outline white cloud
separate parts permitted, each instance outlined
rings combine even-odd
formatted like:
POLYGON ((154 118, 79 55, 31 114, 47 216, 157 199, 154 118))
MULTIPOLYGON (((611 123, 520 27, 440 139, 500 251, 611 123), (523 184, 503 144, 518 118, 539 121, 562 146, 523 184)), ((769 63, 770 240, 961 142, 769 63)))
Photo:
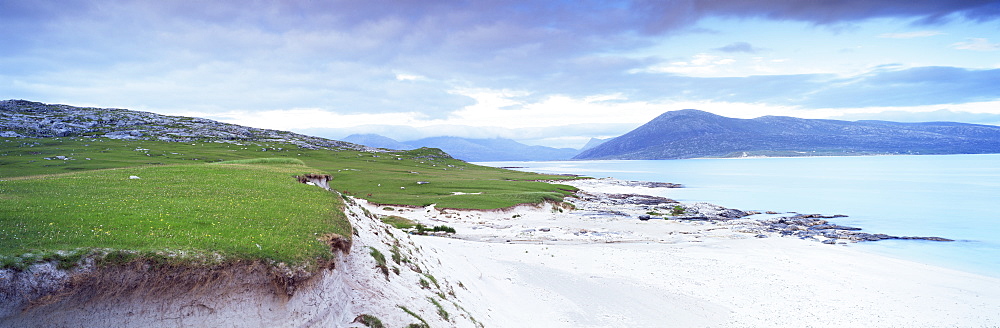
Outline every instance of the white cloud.
POLYGON ((426 77, 425 77, 418 75, 409 74, 401 73, 396 73, 396 74, 395 78, 399 81, 411 81, 426 80, 426 77))
MULTIPOLYGON (((655 103, 627 101, 616 95, 597 95, 586 97, 552 96, 532 102, 518 100, 525 92, 506 90, 469 89, 454 92, 477 99, 478 103, 467 107, 446 118, 432 118, 417 112, 369 114, 343 114, 317 108, 306 108, 257 112, 235 111, 220 113, 179 112, 169 114, 211 118, 226 122, 256 127, 295 131, 332 138, 342 138, 355 133, 376 133, 402 141, 438 136, 454 136, 470 138, 509 138, 530 144, 564 148, 580 148, 592 137, 605 138, 621 135, 645 123, 664 112, 689 108, 702 110, 728 117, 749 119, 768 115, 797 117, 811 119, 893 119, 901 117, 938 117, 942 120, 970 122, 968 118, 1000 116, 1000 101, 982 102, 948 105, 937 105, 902 107, 831 108, 808 109, 797 106, 779 106, 757 103, 710 101, 666 101, 655 103), (956 113, 949 119, 948 112, 956 113)), ((994 122, 975 121, 989 124, 994 122)))
POLYGON ((968 41, 953 43, 951 46, 956 49, 966 50, 981 51, 993 51, 1000 50, 1000 43, 991 43, 988 39, 984 38, 967 38, 968 41))
POLYGON ((727 56, 720 56, 702 53, 694 55, 689 61, 677 61, 653 66, 632 72, 671 73, 692 76, 715 76, 731 74, 733 70, 728 67, 734 64, 736 60, 727 56))
POLYGON ((899 33, 885 33, 877 35, 880 38, 887 38, 904 39, 926 37, 941 35, 944 35, 945 33, 940 31, 926 30, 924 31, 905 32, 899 33))

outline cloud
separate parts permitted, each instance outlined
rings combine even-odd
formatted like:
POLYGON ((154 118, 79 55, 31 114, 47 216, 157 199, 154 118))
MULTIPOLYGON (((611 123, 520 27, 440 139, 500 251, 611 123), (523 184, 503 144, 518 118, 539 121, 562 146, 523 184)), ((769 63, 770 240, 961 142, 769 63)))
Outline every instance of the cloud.
POLYGON ((838 107, 842 108, 880 106, 912 106, 987 101, 1000 99, 1000 89, 996 88, 1000 80, 1000 69, 976 70, 952 67, 915 67, 917 68, 879 70, 852 77, 832 80, 822 85, 814 85, 815 90, 806 94, 804 98, 796 103, 801 105, 815 107, 838 107))
POLYGON ((1000 50, 1000 43, 991 43, 988 39, 984 38, 969 38, 968 41, 953 43, 951 46, 956 49, 966 50, 981 51, 993 51, 1000 50))
POLYGON ((880 120, 900 122, 958 122, 993 125, 1000 125, 1000 113, 977 113, 946 109, 940 109, 931 111, 914 111, 892 110, 870 113, 854 113, 837 116, 832 118, 843 120, 880 120))
POLYGON ((640 70, 638 69, 632 71, 634 72, 673 73, 694 76, 710 76, 718 74, 724 71, 729 71, 727 68, 737 61, 732 58, 701 53, 694 56, 687 60, 681 61, 675 61, 667 63, 655 65, 640 70))
POLYGON ((905 39, 927 37, 941 35, 946 33, 939 31, 925 30, 923 31, 906 32, 898 33, 884 33, 877 36, 880 38, 884 38, 905 39))
POLYGON ((754 47, 749 43, 745 42, 735 42, 719 48, 712 49, 714 50, 731 53, 756 53, 762 50, 754 47))
POLYGON ((772 0, 718 1, 664 1, 648 0, 635 2, 633 9, 646 13, 644 22, 647 31, 662 32, 676 28, 698 18, 708 16, 745 18, 752 17, 762 17, 767 19, 801 21, 821 25, 830 25, 876 18, 909 18, 920 24, 939 23, 950 18, 963 18, 978 21, 996 20, 1000 15, 1000 4, 992 1, 963 0, 955 1, 920 0, 892 0, 880 1, 858 0, 828 1, 772 0))
MULTIPOLYGON (((631 51, 646 49, 694 28, 704 18, 772 19, 831 25, 881 18, 912 20, 920 24, 956 19, 984 21, 1000 18, 1000 9, 995 2, 918 0, 860 0, 826 1, 776 0, 712 1, 703 0, 647 1, 394 1, 376 4, 360 0, 310 1, 175 1, 67 0, 56 3, 25 0, 0 0, 0 93, 10 97, 62 103, 235 117, 242 114, 253 124, 323 122, 329 126, 344 126, 339 122, 438 125, 448 122, 464 126, 516 124, 581 124, 596 120, 615 123, 639 122, 677 102, 749 103, 776 106, 824 106, 932 104, 997 98, 995 72, 942 68, 909 71, 881 71, 845 77, 828 74, 776 74, 738 57, 690 54, 636 55, 631 51), (600 101, 586 98, 597 95, 616 95, 600 101), (498 90, 507 94, 492 99, 487 95, 498 90), (589 117, 578 117, 585 108, 589 117), (482 95, 469 90, 487 90, 482 95)), ((748 42, 736 42, 715 50, 737 53, 760 51, 748 42)), ((991 44, 984 40, 954 45, 965 50, 991 44)))

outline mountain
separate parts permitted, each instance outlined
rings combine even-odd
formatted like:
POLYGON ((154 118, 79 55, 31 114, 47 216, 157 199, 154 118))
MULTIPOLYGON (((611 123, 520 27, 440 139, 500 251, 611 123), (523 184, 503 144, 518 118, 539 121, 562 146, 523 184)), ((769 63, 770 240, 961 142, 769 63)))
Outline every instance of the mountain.
POLYGON ((568 160, 580 151, 570 148, 554 148, 542 146, 529 146, 510 139, 499 138, 487 139, 476 139, 446 136, 427 138, 404 142, 400 142, 388 137, 375 134, 353 134, 343 140, 371 147, 406 150, 424 147, 438 148, 457 159, 473 162, 482 161, 532 161, 555 160, 568 160))
POLYGON ((572 158, 579 151, 571 148, 554 148, 542 146, 529 146, 510 139, 497 138, 493 139, 474 139, 454 137, 432 137, 406 142, 413 147, 427 147, 438 148, 458 159, 472 162, 485 161, 531 161, 554 160, 564 160, 572 158))
POLYGON ((611 139, 612 138, 605 139, 595 138, 591 138, 579 151, 583 151, 591 149, 596 147, 602 144, 611 139))
POLYGON ((201 141, 206 140, 229 142, 251 141, 258 142, 285 142, 294 144, 300 147, 312 149, 325 148, 332 149, 336 148, 360 150, 371 150, 366 147, 352 143, 315 137, 284 131, 254 128, 199 118, 161 115, 153 113, 111 108, 76 107, 67 105, 47 104, 23 100, 1 100, 0 105, 0 137, 28 137, 35 138, 58 137, 104 137, 118 139, 138 139, 177 142, 201 141))
POLYGON ((670 159, 704 157, 775 156, 856 155, 879 154, 947 154, 1000 153, 1000 127, 996 126, 946 122, 904 123, 881 121, 848 121, 809 119, 775 116, 766 116, 753 119, 739 119, 725 117, 698 110, 687 109, 665 113, 632 131, 579 154, 573 159, 670 159))
POLYGON ((343 141, 354 143, 371 147, 380 148, 402 150, 408 150, 418 148, 405 144, 394 139, 376 134, 353 134, 343 138, 343 141))

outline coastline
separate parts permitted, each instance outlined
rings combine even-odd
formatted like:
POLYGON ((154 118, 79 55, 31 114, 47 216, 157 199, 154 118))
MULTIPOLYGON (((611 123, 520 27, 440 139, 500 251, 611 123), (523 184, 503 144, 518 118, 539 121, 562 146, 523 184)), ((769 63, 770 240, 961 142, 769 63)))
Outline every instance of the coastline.
POLYGON ((290 294, 277 291, 266 275, 213 271, 221 280, 194 290, 174 283, 182 276, 125 269, 119 272, 134 279, 160 281, 167 293, 135 288, 125 292, 83 289, 49 303, 26 307, 10 300, 34 302, 37 297, 21 293, 37 287, 35 283, 59 279, 38 274, 38 267, 21 273, 0 270, 0 282, 22 284, 5 288, 0 327, 39 327, 85 325, 115 327, 234 326, 317 326, 362 327, 365 316, 379 319, 387 328, 422 323, 435 327, 805 327, 875 326, 880 327, 991 327, 1000 325, 1000 279, 868 253, 848 244, 825 244, 770 232, 766 239, 744 230, 746 218, 728 218, 738 211, 704 203, 678 203, 648 194, 658 190, 616 180, 589 179, 570 182, 582 190, 570 205, 550 203, 491 211, 468 211, 377 205, 347 196, 344 211, 354 228, 351 245, 329 266, 290 294), (379 217, 389 214, 403 216, 428 225, 450 225, 457 229, 456 235, 409 235, 382 222, 379 217), (682 204, 689 216, 715 216, 712 220, 640 220, 635 216, 661 205, 682 204))
MULTIPOLYGON (((700 220, 636 220, 634 215, 643 209, 631 205, 573 201, 576 210, 563 209, 556 205, 524 206, 493 212, 374 206, 359 202, 376 215, 399 215, 429 225, 447 224, 459 230, 453 237, 415 236, 417 244, 433 249, 452 280, 462 281, 479 299, 464 305, 491 326, 577 327, 596 326, 750 327, 775 326, 825 327, 851 324, 871 326, 1000 326, 1000 279, 883 256, 841 244, 833 245, 770 233, 766 238, 739 230, 746 219, 713 222, 700 220)), ((590 180, 570 182, 585 193, 649 195, 651 189, 590 180)), ((729 209, 703 203, 683 205, 718 213, 729 209)))

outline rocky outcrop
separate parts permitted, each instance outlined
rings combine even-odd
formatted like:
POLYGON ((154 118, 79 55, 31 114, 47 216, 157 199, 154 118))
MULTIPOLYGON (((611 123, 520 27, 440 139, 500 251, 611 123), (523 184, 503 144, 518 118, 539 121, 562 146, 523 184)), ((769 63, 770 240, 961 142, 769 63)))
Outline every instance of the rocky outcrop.
POLYGON ((322 188, 326 190, 330 190, 329 183, 327 183, 333 179, 331 175, 327 174, 307 174, 300 176, 296 176, 297 180, 301 183, 305 184, 314 185, 322 188))
POLYGON ((374 151, 375 149, 351 143, 315 137, 284 131, 254 128, 199 118, 169 116, 146 112, 108 108, 77 107, 65 105, 47 104, 22 100, 2 100, 0 104, 0 137, 25 137, 36 138, 59 137, 103 137, 115 139, 129 139, 158 140, 172 142, 186 142, 206 140, 229 142, 273 142, 294 144, 300 147, 310 149, 348 149, 374 151))
POLYGON ((842 215, 835 215, 831 216, 811 214, 756 220, 745 220, 731 223, 739 226, 736 231, 755 234, 759 237, 765 237, 769 234, 776 234, 782 236, 797 237, 803 239, 820 241, 826 244, 833 244, 847 242, 873 241, 894 239, 909 240, 954 241, 946 238, 936 237, 892 236, 887 234, 862 232, 860 228, 834 224, 821 218, 846 217, 842 215))

